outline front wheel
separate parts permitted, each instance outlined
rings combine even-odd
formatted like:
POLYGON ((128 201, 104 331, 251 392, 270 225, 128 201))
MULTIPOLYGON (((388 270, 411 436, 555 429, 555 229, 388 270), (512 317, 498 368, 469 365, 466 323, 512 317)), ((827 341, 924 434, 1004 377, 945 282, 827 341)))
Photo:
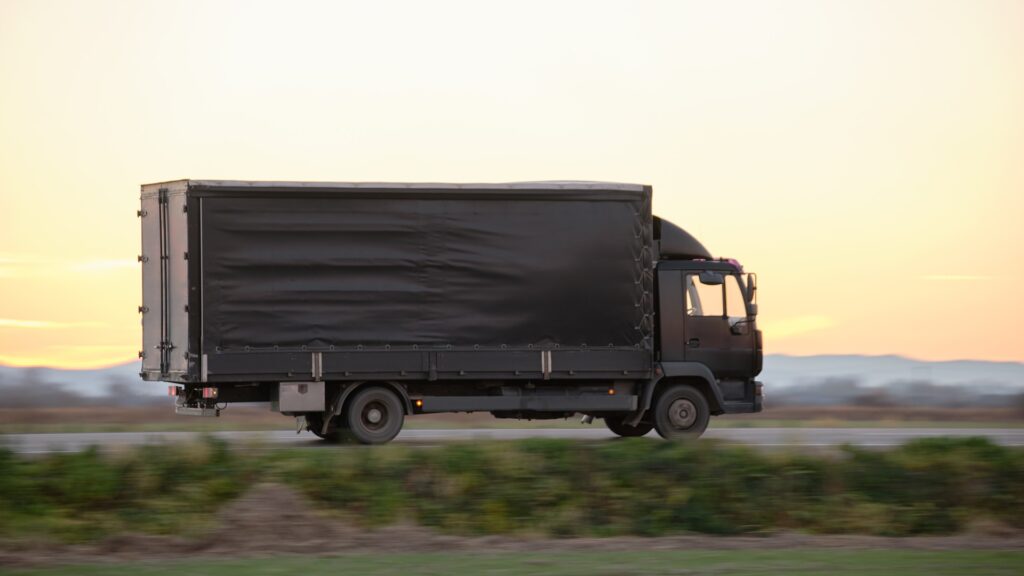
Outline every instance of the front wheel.
POLYGON ((640 437, 645 435, 653 429, 654 425, 646 422, 641 422, 636 426, 632 426, 625 423, 625 417, 619 416, 606 416, 604 421, 608 429, 617 435, 623 437, 640 437))
POLYGON ((394 392, 386 388, 375 386, 357 391, 354 396, 346 402, 345 409, 346 422, 349 436, 358 442, 365 444, 383 444, 393 439, 401 430, 404 420, 404 411, 402 402, 394 392))
POLYGON ((701 392, 689 385, 678 385, 665 390, 658 399, 655 408, 655 428, 662 437, 670 440, 698 438, 706 430, 710 417, 710 412, 707 400, 701 392))

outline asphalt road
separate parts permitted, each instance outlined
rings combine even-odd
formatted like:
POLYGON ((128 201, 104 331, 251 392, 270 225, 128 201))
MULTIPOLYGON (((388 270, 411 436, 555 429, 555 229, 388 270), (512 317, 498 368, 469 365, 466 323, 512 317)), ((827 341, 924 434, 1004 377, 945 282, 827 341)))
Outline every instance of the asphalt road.
MULTIPOLYGON (((1008 446, 1024 446, 1024 429, 964 428, 947 429, 933 428, 713 428, 706 431, 705 438, 745 444, 766 449, 825 449, 848 443, 865 447, 883 448, 899 445, 913 439, 938 436, 957 437, 984 436, 996 443, 1008 446)), ((113 449, 155 443, 185 442, 199 438, 202 434, 190 432, 134 432, 130 433, 10 434, 0 436, 0 443, 19 453, 32 454, 81 451, 93 445, 113 449)), ((476 439, 505 440, 532 438, 559 438, 585 440, 599 440, 616 438, 613 434, 597 423, 589 427, 549 429, 404 429, 395 441, 400 443, 433 445, 451 441, 463 441, 476 439)), ((312 447, 326 444, 307 432, 298 435, 289 431, 245 432, 240 431, 210 433, 239 446, 254 445, 281 447, 312 447)))

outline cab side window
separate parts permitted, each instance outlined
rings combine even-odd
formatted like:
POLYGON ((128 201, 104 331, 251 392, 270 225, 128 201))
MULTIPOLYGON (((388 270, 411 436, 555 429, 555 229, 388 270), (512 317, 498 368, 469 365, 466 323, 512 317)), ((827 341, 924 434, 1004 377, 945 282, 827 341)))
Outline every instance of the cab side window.
POLYGON ((722 317, 724 313, 723 285, 711 285, 703 284, 697 275, 693 274, 686 277, 686 303, 687 315, 694 316, 713 316, 722 317))

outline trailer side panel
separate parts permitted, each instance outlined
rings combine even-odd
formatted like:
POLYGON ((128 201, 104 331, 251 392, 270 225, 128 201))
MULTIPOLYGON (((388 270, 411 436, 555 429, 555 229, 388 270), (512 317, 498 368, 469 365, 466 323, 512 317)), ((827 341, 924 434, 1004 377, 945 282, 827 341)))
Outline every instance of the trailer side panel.
POLYGON ((542 194, 488 195, 455 197, 425 193, 366 196, 282 194, 270 197, 203 197, 203 341, 206 354, 246 351, 435 347, 457 349, 558 347, 650 349, 649 294, 643 263, 650 246, 643 220, 649 220, 649 201, 641 192, 624 201, 621 190, 607 197, 592 193, 587 200, 550 191, 542 194))

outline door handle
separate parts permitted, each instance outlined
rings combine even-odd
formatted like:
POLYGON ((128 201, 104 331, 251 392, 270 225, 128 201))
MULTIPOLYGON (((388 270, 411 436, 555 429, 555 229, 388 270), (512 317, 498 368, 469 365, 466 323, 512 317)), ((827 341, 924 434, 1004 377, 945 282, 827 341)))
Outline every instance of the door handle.
POLYGON ((700 346, 700 339, 696 338, 690 338, 687 343, 688 347, 693 348, 699 348, 700 346))

